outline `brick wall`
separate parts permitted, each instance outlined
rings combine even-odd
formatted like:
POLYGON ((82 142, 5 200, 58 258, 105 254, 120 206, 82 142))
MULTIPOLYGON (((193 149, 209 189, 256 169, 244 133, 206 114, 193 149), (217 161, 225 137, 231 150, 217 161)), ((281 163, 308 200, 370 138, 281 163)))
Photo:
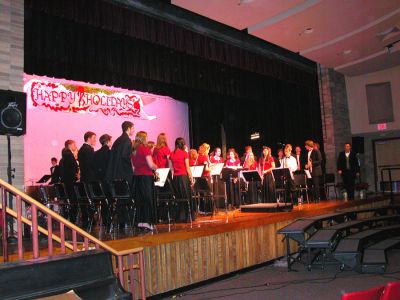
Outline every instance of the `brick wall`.
POLYGON ((342 74, 337 72, 332 69, 319 65, 319 82, 320 90, 321 110, 323 133, 325 156, 326 154, 326 173, 336 173, 336 160, 339 152, 343 150, 343 146, 345 142, 351 142, 351 131, 348 107, 347 98, 345 78, 342 74))
MULTIPOLYGON (((23 91, 24 43, 24 0, 1 0, 0 3, 0 89, 4 90, 23 91)), ((24 153, 23 137, 11 137, 12 153, 12 167, 16 169, 15 175, 14 184, 22 188, 24 181, 24 153)), ((7 180, 7 140, 6 136, 0 136, 0 178, 7 180)))

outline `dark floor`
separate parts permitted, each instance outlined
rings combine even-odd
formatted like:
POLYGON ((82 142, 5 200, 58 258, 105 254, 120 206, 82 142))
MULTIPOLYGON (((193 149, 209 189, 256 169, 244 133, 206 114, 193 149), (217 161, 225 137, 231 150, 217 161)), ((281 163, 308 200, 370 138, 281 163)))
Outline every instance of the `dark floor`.
POLYGON ((315 267, 309 272, 304 265, 297 263, 293 266, 298 272, 287 272, 286 266, 279 266, 279 261, 275 264, 264 267, 244 273, 210 284, 199 287, 164 299, 172 299, 179 298, 183 300, 188 299, 272 299, 284 300, 303 299, 309 299, 340 300, 342 294, 349 292, 367 289, 391 281, 400 280, 400 251, 396 249, 388 252, 388 258, 389 264, 385 274, 362 274, 352 271, 340 271, 339 265, 329 265, 323 271, 320 267, 315 267))

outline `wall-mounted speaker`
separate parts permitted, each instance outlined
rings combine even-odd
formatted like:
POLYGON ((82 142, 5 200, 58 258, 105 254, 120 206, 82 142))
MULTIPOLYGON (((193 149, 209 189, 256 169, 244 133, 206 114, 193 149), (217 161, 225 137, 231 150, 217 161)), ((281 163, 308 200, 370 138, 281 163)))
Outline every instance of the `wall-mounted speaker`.
POLYGON ((26 133, 26 94, 21 92, 17 92, 8 90, 0 90, 0 135, 20 136, 26 133))

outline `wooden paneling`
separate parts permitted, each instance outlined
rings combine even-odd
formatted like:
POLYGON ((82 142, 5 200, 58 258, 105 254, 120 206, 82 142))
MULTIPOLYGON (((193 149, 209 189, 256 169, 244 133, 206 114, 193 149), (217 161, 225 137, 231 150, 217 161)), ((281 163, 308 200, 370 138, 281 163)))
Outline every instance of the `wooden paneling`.
MULTIPOLYGON (((247 217, 237 223, 236 230, 232 227, 225 227, 226 232, 220 232, 213 226, 204 228, 202 233, 195 232, 191 234, 191 230, 184 230, 169 234, 158 234, 116 241, 107 242, 122 247, 123 244, 132 246, 132 242, 138 239, 147 245, 144 250, 146 275, 146 288, 148 296, 162 293, 210 279, 279 258, 285 254, 285 245, 282 241, 282 235, 276 235, 276 231, 296 219, 297 212, 283 213, 280 218, 274 217, 275 222, 260 221, 266 214, 252 214, 253 223, 247 217), (158 236, 162 242, 158 243, 154 241, 158 236), (246 226, 240 223, 252 224, 252 226, 246 226), (203 233, 208 230, 209 235, 203 233)), ((332 212, 338 208, 365 208, 376 207, 388 204, 388 200, 358 201, 351 203, 338 202, 322 213, 332 212)), ((322 214, 319 210, 310 208, 309 213, 304 209, 301 213, 308 216, 322 214)), ((140 292, 139 287, 135 281, 136 293, 140 292)), ((296 245, 293 241, 291 245, 295 250, 296 245)))

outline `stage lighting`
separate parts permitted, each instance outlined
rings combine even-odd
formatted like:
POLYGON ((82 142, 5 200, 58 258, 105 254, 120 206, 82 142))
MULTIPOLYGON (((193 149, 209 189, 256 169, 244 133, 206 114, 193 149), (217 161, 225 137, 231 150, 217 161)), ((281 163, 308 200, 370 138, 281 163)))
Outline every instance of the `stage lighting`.
POLYGON ((252 140, 256 140, 260 139, 260 133, 259 132, 255 132, 251 134, 250 139, 252 140))

